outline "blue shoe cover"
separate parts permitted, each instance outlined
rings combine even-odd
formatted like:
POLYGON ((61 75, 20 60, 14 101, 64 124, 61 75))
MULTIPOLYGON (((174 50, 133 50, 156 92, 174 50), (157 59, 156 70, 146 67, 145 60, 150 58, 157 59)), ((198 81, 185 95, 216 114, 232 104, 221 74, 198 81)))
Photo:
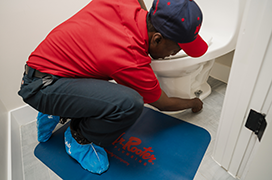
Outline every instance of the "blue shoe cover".
POLYGON ((59 116, 55 116, 41 113, 42 112, 39 112, 37 118, 37 127, 38 141, 41 142, 45 142, 51 137, 52 133, 56 126, 59 122, 60 118, 59 116))
POLYGON ((65 148, 67 153, 72 157, 79 162, 79 163, 84 169, 97 174, 101 174, 107 170, 109 166, 109 165, 108 157, 106 152, 103 147, 98 146, 93 143, 87 144, 82 145, 78 143, 77 142, 72 136, 71 132, 70 127, 68 127, 65 133, 65 148))

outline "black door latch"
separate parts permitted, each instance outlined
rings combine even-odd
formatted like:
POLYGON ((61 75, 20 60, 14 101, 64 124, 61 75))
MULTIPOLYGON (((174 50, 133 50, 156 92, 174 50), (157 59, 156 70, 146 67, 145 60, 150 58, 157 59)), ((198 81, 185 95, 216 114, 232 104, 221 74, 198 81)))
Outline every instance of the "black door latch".
POLYGON ((265 130, 265 129, 267 125, 267 121, 266 123, 265 116, 267 115, 259 113, 251 109, 248 117, 245 126, 246 127, 254 132, 257 136, 260 142, 261 140, 261 139, 265 130))

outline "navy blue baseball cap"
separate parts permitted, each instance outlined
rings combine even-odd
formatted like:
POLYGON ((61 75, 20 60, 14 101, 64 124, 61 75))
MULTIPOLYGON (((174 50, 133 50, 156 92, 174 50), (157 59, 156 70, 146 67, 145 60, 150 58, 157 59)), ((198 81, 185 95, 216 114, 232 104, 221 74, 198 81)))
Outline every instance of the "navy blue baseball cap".
POLYGON ((207 43, 204 41, 198 33, 200 29, 202 22, 202 17, 203 19, 202 13, 198 5, 192 0, 154 0, 151 8, 148 15, 150 16, 151 22, 155 29, 159 32, 166 38, 178 43, 178 44, 185 53, 192 57, 199 57, 203 55, 207 51, 208 47, 207 43))

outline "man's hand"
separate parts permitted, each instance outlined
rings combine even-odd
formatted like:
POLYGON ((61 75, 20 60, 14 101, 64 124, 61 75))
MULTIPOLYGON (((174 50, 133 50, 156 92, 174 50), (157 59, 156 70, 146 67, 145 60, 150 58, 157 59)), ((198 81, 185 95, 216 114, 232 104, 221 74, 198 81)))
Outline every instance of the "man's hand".
POLYGON ((202 110, 203 106, 203 102, 198 98, 194 98, 193 100, 192 98, 193 103, 192 112, 195 113, 200 112, 198 111, 202 110))
POLYGON ((149 104, 157 108, 162 111, 177 111, 187 109, 192 109, 192 112, 195 113, 200 111, 203 107, 203 103, 199 98, 189 99, 183 99, 175 97, 169 97, 164 93, 166 92, 162 91, 160 98, 155 102, 149 104))

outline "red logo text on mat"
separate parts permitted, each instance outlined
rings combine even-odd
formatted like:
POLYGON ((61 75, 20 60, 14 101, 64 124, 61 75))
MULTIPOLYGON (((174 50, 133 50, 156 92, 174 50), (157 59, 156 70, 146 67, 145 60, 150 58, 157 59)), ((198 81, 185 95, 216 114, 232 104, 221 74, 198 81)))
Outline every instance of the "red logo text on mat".
POLYGON ((126 153, 126 155, 142 164, 142 161, 144 165, 147 165, 147 162, 153 164, 155 163, 152 161, 156 160, 156 157, 151 153, 155 151, 152 150, 152 147, 143 147, 142 149, 138 147, 142 142, 141 139, 140 139, 136 137, 130 137, 128 140, 124 139, 123 135, 126 133, 124 133, 118 137, 112 144, 113 145, 115 145, 115 148, 119 148, 117 146, 117 144, 120 144, 122 147, 117 150, 120 151, 121 149, 122 153, 126 153))

